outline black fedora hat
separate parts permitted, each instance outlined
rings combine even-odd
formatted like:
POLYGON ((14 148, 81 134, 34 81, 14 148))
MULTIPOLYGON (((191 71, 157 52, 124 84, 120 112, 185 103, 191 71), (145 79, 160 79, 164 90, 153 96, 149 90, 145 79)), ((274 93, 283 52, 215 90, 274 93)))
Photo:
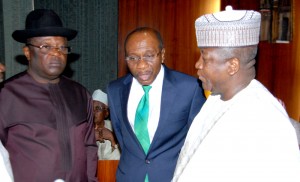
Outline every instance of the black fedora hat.
POLYGON ((13 38, 17 41, 22 43, 26 43, 27 39, 32 37, 49 36, 60 36, 65 37, 68 39, 66 40, 71 40, 76 37, 77 33, 77 31, 72 29, 64 28, 62 22, 60 18, 53 10, 43 9, 37 9, 32 11, 27 15, 26 19, 26 23, 25 30, 15 30, 12 35, 13 38))

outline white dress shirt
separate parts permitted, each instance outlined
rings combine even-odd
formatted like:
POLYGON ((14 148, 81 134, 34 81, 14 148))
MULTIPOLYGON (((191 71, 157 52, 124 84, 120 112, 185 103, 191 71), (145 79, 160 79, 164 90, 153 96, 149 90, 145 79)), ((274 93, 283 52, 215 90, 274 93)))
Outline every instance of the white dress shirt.
MULTIPOLYGON (((149 108, 148 129, 150 141, 151 143, 152 141, 154 136, 158 125, 160 115, 161 101, 162 89, 164 74, 164 69, 162 65, 159 73, 156 78, 151 85, 152 87, 149 92, 149 108)), ((144 94, 144 92, 141 84, 134 78, 133 78, 128 101, 127 112, 129 121, 131 126, 134 132, 134 126, 135 116, 136 110, 140 100, 144 94)))

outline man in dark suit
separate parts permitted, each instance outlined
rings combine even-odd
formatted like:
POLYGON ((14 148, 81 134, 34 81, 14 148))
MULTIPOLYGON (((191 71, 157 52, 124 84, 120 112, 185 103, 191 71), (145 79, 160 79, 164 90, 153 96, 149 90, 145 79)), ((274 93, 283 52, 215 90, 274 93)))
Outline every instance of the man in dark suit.
POLYGON ((185 139, 188 130, 194 117, 199 111, 205 101, 203 91, 196 78, 167 68, 163 63, 165 56, 165 51, 160 33, 153 29, 145 27, 141 27, 131 32, 127 37, 125 41, 125 59, 131 73, 121 78, 111 82, 108 86, 108 99, 113 127, 122 151, 116 176, 118 182, 139 182, 143 181, 158 182, 167 182, 171 181, 175 168, 179 153, 185 139), (143 86, 150 86, 149 95, 144 98, 147 98, 147 114, 146 119, 142 115, 143 121, 137 121, 136 111, 139 106, 140 101, 144 94, 143 86), (137 123, 146 121, 146 127, 138 128, 143 124, 137 123), (148 139, 141 139, 140 134, 144 135, 148 139))

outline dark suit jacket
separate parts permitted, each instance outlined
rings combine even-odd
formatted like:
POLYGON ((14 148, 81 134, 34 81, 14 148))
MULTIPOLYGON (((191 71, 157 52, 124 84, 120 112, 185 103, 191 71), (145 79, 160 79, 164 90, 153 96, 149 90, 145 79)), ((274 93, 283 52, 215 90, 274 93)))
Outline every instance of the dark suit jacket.
POLYGON ((113 127, 122 151, 117 172, 117 182, 143 182, 147 173, 150 182, 170 182, 172 178, 180 151, 183 144, 189 127, 194 118, 199 111, 205 101, 205 97, 197 79, 191 76, 171 70, 164 66, 165 70, 162 92, 160 117, 157 129, 147 155, 146 156, 136 136, 129 123, 127 115, 127 106, 129 94, 133 77, 129 74, 117 80, 110 82, 107 89, 110 112, 113 127))

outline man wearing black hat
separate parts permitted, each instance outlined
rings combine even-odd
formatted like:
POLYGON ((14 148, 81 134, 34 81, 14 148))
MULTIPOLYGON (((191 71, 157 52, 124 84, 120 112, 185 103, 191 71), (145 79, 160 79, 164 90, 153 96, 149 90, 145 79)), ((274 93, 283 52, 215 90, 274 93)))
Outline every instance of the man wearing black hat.
POLYGON ((28 61, 28 69, 24 72, 18 74, 4 82, 4 86, 0 95, 0 138, 9 153, 15 181, 35 181, 52 182, 58 179, 75 182, 78 181, 96 181, 97 148, 94 136, 92 102, 91 96, 85 88, 79 84, 61 75, 65 68, 67 60, 67 56, 70 52, 70 48, 67 43, 77 36, 77 31, 63 27, 62 22, 57 14, 51 10, 39 9, 29 13, 26 19, 26 26, 25 30, 17 30, 13 32, 12 37, 17 41, 25 44, 23 51, 28 61))

